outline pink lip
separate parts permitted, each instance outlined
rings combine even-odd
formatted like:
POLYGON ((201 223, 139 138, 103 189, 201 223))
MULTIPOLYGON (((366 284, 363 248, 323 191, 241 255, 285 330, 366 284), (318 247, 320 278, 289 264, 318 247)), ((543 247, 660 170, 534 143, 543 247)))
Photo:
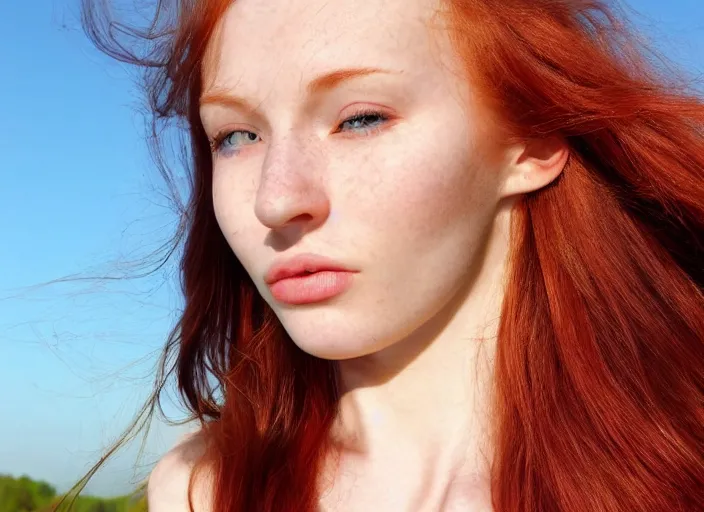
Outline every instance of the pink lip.
POLYGON ((284 261, 274 264, 267 273, 264 280, 269 286, 273 296, 279 302, 295 305, 319 302, 332 298, 344 292, 352 283, 353 274, 357 271, 345 267, 341 264, 327 258, 312 254, 302 254, 284 261))

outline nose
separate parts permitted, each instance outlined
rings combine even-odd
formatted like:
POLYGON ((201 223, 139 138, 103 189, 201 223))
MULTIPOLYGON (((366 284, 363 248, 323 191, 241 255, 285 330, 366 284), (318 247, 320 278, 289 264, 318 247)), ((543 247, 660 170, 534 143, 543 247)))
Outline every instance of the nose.
POLYGON ((255 203, 255 215, 262 224, 281 235, 289 235, 298 237, 322 224, 330 214, 330 204, 328 195, 321 182, 320 170, 323 163, 321 158, 302 144, 296 144, 292 139, 270 147, 262 167, 255 203))

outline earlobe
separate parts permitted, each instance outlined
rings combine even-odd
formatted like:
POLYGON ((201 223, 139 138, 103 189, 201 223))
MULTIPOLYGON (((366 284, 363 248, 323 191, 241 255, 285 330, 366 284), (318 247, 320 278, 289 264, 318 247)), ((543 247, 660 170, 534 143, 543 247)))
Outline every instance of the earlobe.
POLYGON ((563 139, 555 137, 544 139, 532 140, 511 148, 507 152, 507 164, 502 191, 502 197, 509 197, 534 192, 552 183, 562 172, 568 160, 569 154, 569 148, 563 139))

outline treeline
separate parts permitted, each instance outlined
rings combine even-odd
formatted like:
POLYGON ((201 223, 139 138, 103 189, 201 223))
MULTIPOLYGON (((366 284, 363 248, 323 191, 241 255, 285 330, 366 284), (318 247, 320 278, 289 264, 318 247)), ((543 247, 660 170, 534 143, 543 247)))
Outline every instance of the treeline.
MULTIPOLYGON (((17 478, 0 474, 0 512, 54 512, 61 498, 56 492, 55 488, 45 482, 35 481, 25 476, 17 478)), ((81 512, 147 512, 146 500, 142 492, 132 496, 127 496, 115 498, 105 499, 88 496, 79 496, 70 508, 63 504, 60 511, 81 512)))

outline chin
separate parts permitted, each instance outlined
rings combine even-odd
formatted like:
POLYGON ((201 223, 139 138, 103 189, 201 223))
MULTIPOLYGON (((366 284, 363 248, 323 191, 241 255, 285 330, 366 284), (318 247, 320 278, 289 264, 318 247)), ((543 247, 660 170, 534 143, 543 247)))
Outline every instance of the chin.
POLYGON ((305 326, 288 327, 284 326, 292 341, 303 351, 317 358, 335 361, 339 361, 358 358, 365 356, 380 350, 374 340, 365 341, 349 332, 345 332, 338 329, 335 335, 326 336, 322 333, 332 331, 322 328, 315 328, 323 326, 305 326))
POLYGON ((373 322, 369 319, 363 323, 356 322, 350 314, 336 311, 321 311, 315 308, 307 310, 300 309, 284 311, 277 311, 277 315, 290 338, 303 351, 311 355, 322 359, 338 361, 359 358, 379 351, 393 343, 393 339, 380 333, 375 333, 373 322), (367 327, 360 330, 360 325, 367 327))

